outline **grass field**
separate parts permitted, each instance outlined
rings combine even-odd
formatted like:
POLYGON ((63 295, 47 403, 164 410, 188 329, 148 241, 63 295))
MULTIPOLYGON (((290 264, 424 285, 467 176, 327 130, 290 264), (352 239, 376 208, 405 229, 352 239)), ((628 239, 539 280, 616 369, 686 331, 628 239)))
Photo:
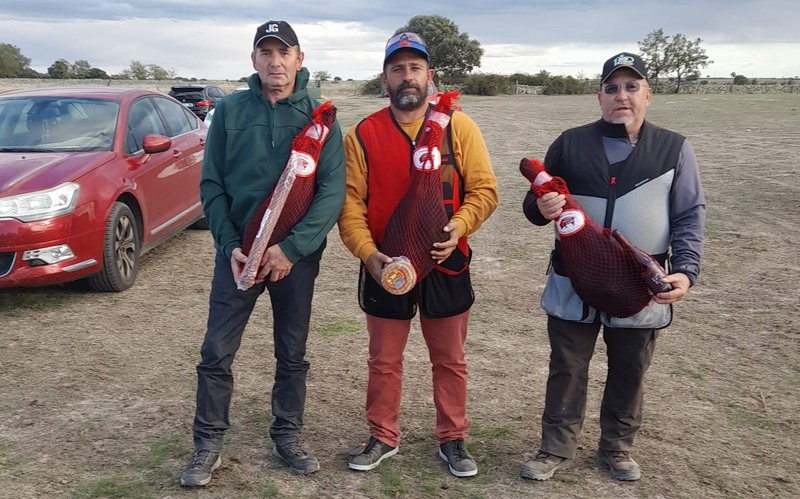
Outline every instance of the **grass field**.
MULTIPOLYGON (((177 479, 190 453, 196 366, 204 329, 213 256, 209 233, 191 230, 145 255, 135 287, 121 294, 94 294, 77 284, 42 289, 0 291, 0 497, 17 498, 219 498, 424 498, 586 498, 800 498, 800 323, 797 319, 800 233, 800 179, 798 173, 800 95, 657 95, 647 115, 655 123, 687 135, 698 156, 708 205, 706 254, 699 284, 675 308, 675 322, 661 334, 646 382, 644 425, 633 452, 644 473, 637 483, 616 483, 594 462, 605 367, 601 341, 590 371, 589 403, 575 466, 544 483, 521 480, 520 467, 537 449, 548 358, 545 317, 538 305, 552 239, 552 230, 531 226, 520 211, 528 185, 516 168, 523 157, 540 157, 562 130, 599 117, 596 96, 463 98, 463 107, 482 127, 499 181, 501 205, 493 216, 472 238, 476 295, 468 337, 470 445, 481 473, 470 480, 451 477, 437 456, 428 357, 416 322, 407 348, 401 425, 404 433, 400 453, 370 473, 348 471, 346 450, 367 433, 363 412, 366 383, 366 331, 356 300, 357 261, 343 247, 334 228, 317 285, 308 355, 310 363, 305 439, 323 464, 320 472, 307 477, 295 477, 269 454, 269 396, 274 369, 269 301, 264 297, 255 310, 234 367, 237 383, 222 464, 208 489, 182 490, 177 479)), ((334 95, 343 129, 387 103, 385 99, 334 95)))

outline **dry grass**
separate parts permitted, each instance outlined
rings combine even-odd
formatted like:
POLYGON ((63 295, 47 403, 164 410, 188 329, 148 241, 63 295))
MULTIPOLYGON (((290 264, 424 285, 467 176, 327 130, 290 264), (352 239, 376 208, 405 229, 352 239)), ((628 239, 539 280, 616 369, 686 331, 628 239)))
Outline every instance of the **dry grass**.
MULTIPOLYGON (((0 483, 0 497, 532 497, 800 497, 800 357, 798 350, 797 296, 800 199, 796 154, 800 96, 657 96, 649 112, 651 120, 688 136, 700 159, 709 213, 705 267, 698 286, 676 308, 676 321, 661 336, 646 385, 645 421, 634 452, 645 473, 639 483, 615 483, 592 460, 598 436, 598 409, 605 371, 601 341, 590 374, 590 398, 576 466, 545 483, 520 480, 519 467, 537 446, 548 355, 544 316, 538 307, 552 232, 529 225, 520 212, 527 185, 516 169, 522 156, 541 156, 560 131, 598 117, 595 97, 533 97, 463 98, 464 109, 482 126, 500 183, 501 206, 473 239, 476 294, 469 335, 471 446, 481 473, 471 480, 451 477, 435 455, 434 420, 427 355, 416 324, 406 354, 401 453, 371 473, 353 473, 346 469, 346 449, 366 432, 363 410, 366 381, 366 335, 355 297, 357 261, 344 250, 334 228, 318 282, 309 349, 310 363, 306 439, 321 460, 323 470, 309 477, 294 477, 269 455, 269 393, 273 371, 269 301, 264 298, 254 313, 235 364, 237 384, 223 466, 207 490, 181 490, 176 480, 189 453, 197 361, 205 323, 213 251, 208 233, 189 231, 144 256, 137 285, 123 294, 91 294, 77 284, 51 289, 0 291, 0 483)), ((386 103, 385 99, 336 96, 343 128, 386 103)))

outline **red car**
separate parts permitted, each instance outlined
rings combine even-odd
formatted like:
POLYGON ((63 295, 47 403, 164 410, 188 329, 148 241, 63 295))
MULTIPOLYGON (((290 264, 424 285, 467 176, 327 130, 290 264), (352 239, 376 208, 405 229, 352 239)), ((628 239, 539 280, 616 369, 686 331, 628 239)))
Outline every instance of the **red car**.
POLYGON ((91 288, 101 291, 123 291, 134 283, 141 254, 191 225, 203 226, 199 186, 207 127, 191 112, 176 100, 160 92, 107 87, 93 88, 46 88, 12 91, 0 94, 0 288, 47 285, 86 278, 91 288))

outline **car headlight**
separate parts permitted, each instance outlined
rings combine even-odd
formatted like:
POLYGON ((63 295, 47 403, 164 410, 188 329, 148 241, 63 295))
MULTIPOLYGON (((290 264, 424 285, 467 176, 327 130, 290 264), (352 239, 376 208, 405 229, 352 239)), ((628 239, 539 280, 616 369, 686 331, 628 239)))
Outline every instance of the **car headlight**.
POLYGON ((0 219, 7 218, 14 218, 24 222, 29 222, 47 219, 71 213, 75 206, 80 188, 76 183, 68 182, 51 189, 34 192, 16 196, 0 198, 0 219))

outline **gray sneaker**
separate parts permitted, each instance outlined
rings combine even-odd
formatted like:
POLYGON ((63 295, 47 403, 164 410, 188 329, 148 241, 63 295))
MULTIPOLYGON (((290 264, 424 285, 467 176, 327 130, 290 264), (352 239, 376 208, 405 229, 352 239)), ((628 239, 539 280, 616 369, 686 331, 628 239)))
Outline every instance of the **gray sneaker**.
POLYGON ((478 471, 476 462, 466 448, 464 440, 453 440, 442 443, 439 448, 439 455, 441 459, 448 463, 449 470, 455 477, 468 477, 476 475, 478 471))
POLYGON ((180 484, 187 487, 198 487, 207 485, 210 481, 212 472, 221 465, 221 461, 220 452, 215 450, 195 450, 181 475, 180 484))
POLYGON ((299 437, 289 437, 274 441, 273 455, 286 463, 292 472, 299 474, 310 474, 319 470, 320 466, 318 461, 310 452, 299 437))
POLYGON ((383 459, 393 456, 398 453, 399 447, 392 447, 371 436, 368 440, 360 442, 349 451, 350 458, 348 468, 359 471, 368 471, 373 469, 379 465, 383 459))
POLYGON ((599 449, 597 454, 600 465, 609 469, 613 477, 622 481, 635 481, 640 479, 641 475, 641 470, 639 465, 630 457, 630 453, 626 451, 612 451, 599 449))
POLYGON ((521 472, 521 476, 528 479, 539 480, 547 480, 551 478, 556 471, 570 467, 574 460, 555 455, 539 450, 533 460, 526 462, 523 466, 521 472))

